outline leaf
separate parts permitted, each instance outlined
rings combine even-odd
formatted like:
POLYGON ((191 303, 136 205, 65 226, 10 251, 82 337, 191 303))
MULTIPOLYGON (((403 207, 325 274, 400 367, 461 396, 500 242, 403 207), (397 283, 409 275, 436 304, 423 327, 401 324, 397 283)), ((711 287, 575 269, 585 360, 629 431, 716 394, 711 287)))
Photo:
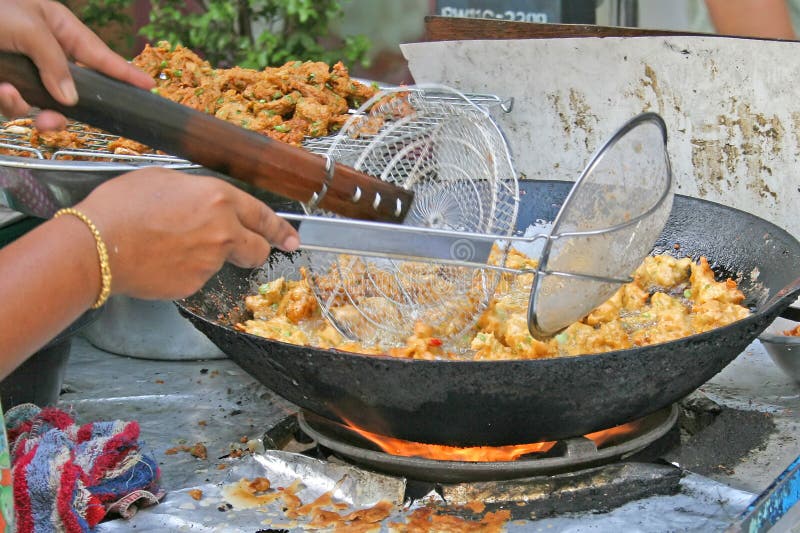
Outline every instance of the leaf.
MULTIPOLYGON (((148 23, 139 30, 139 34, 152 42, 166 40, 173 44, 182 44, 189 47, 207 59, 215 66, 232 66, 236 64, 251 68, 262 68, 268 65, 280 65, 290 60, 323 60, 331 63, 342 59, 350 63, 368 64, 369 41, 366 37, 349 35, 338 39, 329 39, 331 24, 344 16, 342 5, 350 0, 239 0, 235 2, 224 0, 205 0, 197 3, 199 8, 188 9, 185 2, 174 0, 152 0, 148 23), (250 21, 249 27, 242 28, 240 21, 250 21), (325 37, 326 47, 319 43, 325 37)), ((125 10, 132 5, 133 0, 87 0, 80 14, 82 19, 96 29, 113 23, 128 28, 132 23, 125 10)))

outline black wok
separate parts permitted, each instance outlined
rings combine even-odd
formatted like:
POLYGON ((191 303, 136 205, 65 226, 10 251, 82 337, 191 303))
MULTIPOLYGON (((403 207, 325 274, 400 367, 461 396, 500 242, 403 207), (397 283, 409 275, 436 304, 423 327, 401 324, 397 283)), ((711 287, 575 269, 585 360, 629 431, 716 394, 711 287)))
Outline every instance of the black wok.
MULTIPOLYGON (((235 362, 270 389, 303 408, 333 420, 347 420, 373 432, 421 442, 457 445, 503 445, 554 439, 585 434, 639 418, 684 397, 724 368, 800 293, 800 243, 783 230, 750 214, 701 200, 677 196, 670 220, 655 248, 655 252, 695 257, 705 255, 719 274, 736 275, 753 315, 726 327, 663 344, 587 356, 538 360, 486 362, 423 361, 364 356, 337 351, 295 346, 235 331, 230 325, 245 295, 252 291, 248 271, 226 265, 200 292, 178 303, 181 312, 235 362)), ((570 187, 569 182, 521 182, 522 198, 518 226, 524 228, 537 219, 552 220, 570 187)))

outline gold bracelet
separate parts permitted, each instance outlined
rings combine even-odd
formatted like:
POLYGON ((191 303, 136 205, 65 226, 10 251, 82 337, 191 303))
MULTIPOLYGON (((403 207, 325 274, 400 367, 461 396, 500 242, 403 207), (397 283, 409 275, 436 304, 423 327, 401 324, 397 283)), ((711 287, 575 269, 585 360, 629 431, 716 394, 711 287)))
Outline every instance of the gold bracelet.
POLYGON ((91 309, 96 309, 102 306, 107 300, 111 292, 111 283, 112 279, 108 255, 106 246, 98 230, 92 221, 88 217, 78 210, 73 208, 63 208, 56 212, 53 218, 57 218, 62 215, 71 215, 76 217, 82 221, 90 230, 96 243, 96 247, 100 263, 101 285, 101 289, 98 297, 91 309))

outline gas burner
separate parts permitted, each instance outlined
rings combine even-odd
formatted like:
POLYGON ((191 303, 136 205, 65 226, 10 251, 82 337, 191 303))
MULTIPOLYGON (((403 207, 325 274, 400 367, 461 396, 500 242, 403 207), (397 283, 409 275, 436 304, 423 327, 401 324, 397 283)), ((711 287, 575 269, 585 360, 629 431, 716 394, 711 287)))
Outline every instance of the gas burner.
POLYGON ((482 481, 505 480, 534 476, 571 472, 609 463, 634 455, 665 436, 675 426, 679 410, 676 404, 651 414, 630 424, 636 430, 612 436, 608 441, 598 445, 592 439, 585 437, 568 438, 557 442, 545 452, 524 455, 515 461, 474 462, 432 459, 395 455, 378 450, 377 445, 350 428, 305 411, 298 414, 297 420, 303 432, 320 445, 349 461, 387 473, 408 477, 415 480, 454 483, 469 481, 482 481))

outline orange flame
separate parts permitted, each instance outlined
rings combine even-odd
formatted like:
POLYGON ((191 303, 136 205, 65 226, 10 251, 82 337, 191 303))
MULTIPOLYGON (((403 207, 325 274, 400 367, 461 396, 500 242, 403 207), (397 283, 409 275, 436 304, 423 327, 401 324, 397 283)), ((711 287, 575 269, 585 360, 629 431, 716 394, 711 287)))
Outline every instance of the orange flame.
MULTIPOLYGON (((348 428, 377 445, 385 452, 392 455, 449 461, 484 462, 514 461, 525 455, 533 453, 543 453, 548 451, 557 443, 548 441, 528 444, 502 446, 458 447, 418 443, 372 433, 356 426, 348 420, 344 419, 348 428)), ((618 436, 624 435, 635 432, 640 427, 640 422, 636 421, 586 435, 598 447, 618 436)))
POLYGON ((556 442, 545 442, 523 445, 516 445, 497 447, 468 447, 464 448, 440 445, 423 444, 375 434, 362 429, 346 421, 350 429, 376 444, 387 453, 400 456, 453 461, 482 462, 513 461, 528 453, 545 452, 554 446, 556 442))
POLYGON ((619 436, 623 436, 636 433, 642 425, 642 421, 636 421, 627 423, 610 428, 585 435, 585 437, 593 441, 598 448, 603 447, 601 446, 619 436))

